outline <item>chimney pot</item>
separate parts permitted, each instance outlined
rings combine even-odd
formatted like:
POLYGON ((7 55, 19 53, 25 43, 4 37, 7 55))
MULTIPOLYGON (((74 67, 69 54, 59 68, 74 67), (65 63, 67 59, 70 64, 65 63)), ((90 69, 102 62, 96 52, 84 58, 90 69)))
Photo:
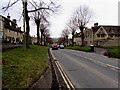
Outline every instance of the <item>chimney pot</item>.
POLYGON ((13 19, 13 21, 16 25, 16 19, 13 19))
POLYGON ((94 23, 94 27, 98 27, 98 23, 94 23))

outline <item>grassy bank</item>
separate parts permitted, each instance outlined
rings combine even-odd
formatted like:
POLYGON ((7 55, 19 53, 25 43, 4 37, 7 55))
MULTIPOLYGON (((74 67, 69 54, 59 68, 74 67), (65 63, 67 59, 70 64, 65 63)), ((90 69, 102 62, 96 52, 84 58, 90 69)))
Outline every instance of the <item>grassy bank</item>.
POLYGON ((2 57, 2 63, 3 61, 2 70, 2 87, 5 88, 27 88, 34 82, 39 79, 39 77, 43 74, 44 70, 48 67, 48 61, 49 63, 47 53, 48 47, 43 47, 35 45, 31 45, 33 46, 29 46, 31 47, 25 51, 24 51, 22 47, 10 50, 9 51, 3 52, 2 57))
POLYGON ((120 46, 112 46, 110 47, 102 47, 100 48, 104 48, 108 49, 109 56, 112 57, 120 58, 120 46))
POLYGON ((91 48, 86 46, 80 47, 82 46, 68 46, 64 48, 68 49, 79 50, 89 52, 91 52, 91 48))

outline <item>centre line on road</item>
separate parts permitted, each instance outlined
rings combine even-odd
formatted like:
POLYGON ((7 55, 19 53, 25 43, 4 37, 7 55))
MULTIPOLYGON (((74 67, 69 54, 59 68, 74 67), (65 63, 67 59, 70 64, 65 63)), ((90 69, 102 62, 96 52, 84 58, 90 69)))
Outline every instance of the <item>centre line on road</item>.
POLYGON ((93 59, 85 57, 81 55, 76 55, 75 53, 75 56, 81 57, 91 61, 95 63, 99 64, 106 67, 109 67, 113 70, 120 70, 120 68, 115 66, 109 65, 111 64, 106 64, 102 62, 93 60, 93 59))

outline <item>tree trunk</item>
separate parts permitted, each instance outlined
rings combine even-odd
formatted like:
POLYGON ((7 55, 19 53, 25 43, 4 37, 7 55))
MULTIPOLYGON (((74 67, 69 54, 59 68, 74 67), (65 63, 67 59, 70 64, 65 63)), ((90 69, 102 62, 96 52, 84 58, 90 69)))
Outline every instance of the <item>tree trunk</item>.
POLYGON ((84 27, 82 26, 80 26, 81 36, 82 43, 81 46, 85 46, 84 41, 84 35, 83 31, 84 27))
POLYGON ((74 46, 74 33, 72 33, 72 46, 74 46))
POLYGON ((41 30, 41 47, 43 44, 42 45, 43 40, 43 34, 44 30, 41 30))
POLYGON ((26 36, 25 34, 26 40, 26 48, 29 48, 29 33, 30 29, 29 24, 29 19, 30 19, 28 15, 27 4, 27 2, 23 2, 24 10, 25 14, 24 18, 25 16, 26 29, 26 34, 25 32, 26 36))
POLYGON ((40 24, 40 20, 39 19, 35 19, 35 22, 37 26, 37 44, 40 44, 40 36, 39 32, 40 24))
POLYGON ((42 32, 41 34, 41 47, 42 45, 42 32))
POLYGON ((66 36, 67 42, 67 47, 68 45, 68 36, 66 36))
POLYGON ((37 44, 39 45, 40 44, 40 40, 39 29, 39 23, 37 26, 37 44))
POLYGON ((44 47, 46 44, 46 39, 44 34, 44 47))
POLYGON ((37 26, 37 43, 39 46, 40 42, 40 36, 39 32, 40 24, 40 19, 35 19, 35 22, 37 26))

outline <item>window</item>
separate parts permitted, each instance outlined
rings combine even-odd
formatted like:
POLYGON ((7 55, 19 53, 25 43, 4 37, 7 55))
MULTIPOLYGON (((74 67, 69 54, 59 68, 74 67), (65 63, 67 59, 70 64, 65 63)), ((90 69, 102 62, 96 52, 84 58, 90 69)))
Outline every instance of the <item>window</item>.
POLYGON ((105 37, 105 34, 101 34, 101 37, 105 37))
POLYGON ((97 37, 100 37, 100 34, 97 34, 97 37))

